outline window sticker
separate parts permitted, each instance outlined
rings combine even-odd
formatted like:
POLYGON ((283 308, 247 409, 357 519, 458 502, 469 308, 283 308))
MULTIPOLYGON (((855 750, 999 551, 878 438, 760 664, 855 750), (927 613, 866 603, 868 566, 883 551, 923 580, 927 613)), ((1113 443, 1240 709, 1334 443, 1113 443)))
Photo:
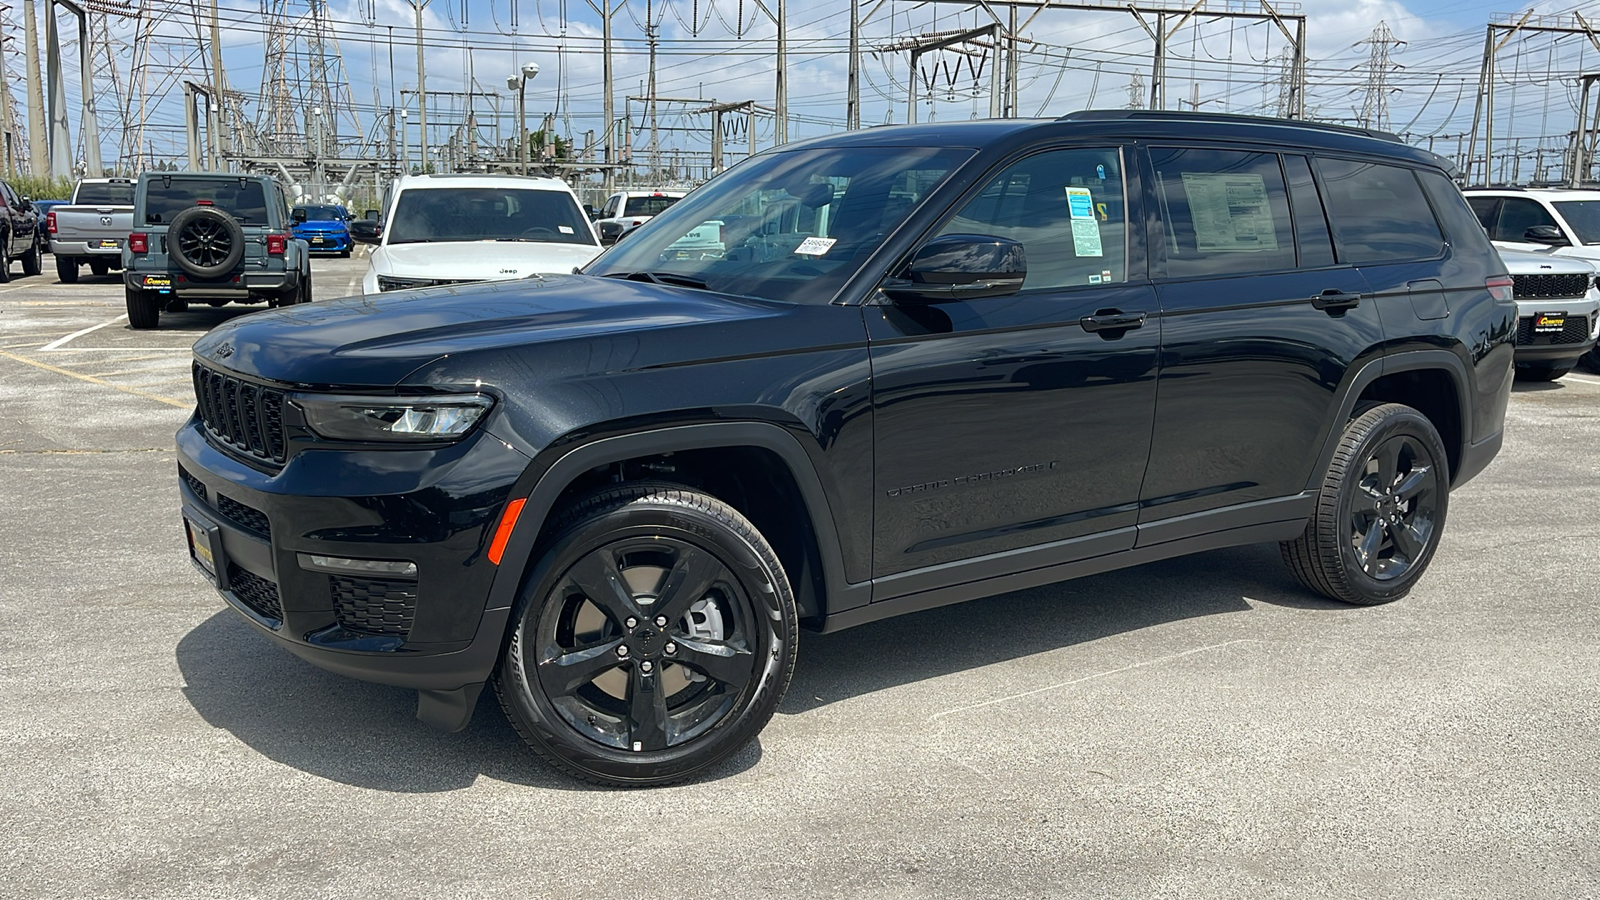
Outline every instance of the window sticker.
POLYGON ((799 244, 793 253, 801 255, 823 256, 836 243, 838 239, 815 237, 808 237, 799 244))
POLYGON ((575 234, 574 230, 571 226, 563 225, 558 225, 557 227, 560 233, 567 234, 575 234))
POLYGON ((1070 217, 1074 219, 1092 219, 1094 215, 1092 192, 1086 188, 1069 186, 1065 188, 1068 202, 1070 217))
POLYGON ((1091 192, 1088 188, 1069 186, 1065 188, 1068 205, 1074 252, 1077 257, 1103 257, 1103 251, 1099 224, 1096 219, 1095 206, 1091 192))
POLYGON ((1182 177, 1190 208, 1196 240, 1196 248, 1200 253, 1274 251, 1279 250, 1276 228, 1263 177, 1256 174, 1220 174, 1183 172, 1182 177))
POLYGON ((1092 274, 1088 276, 1088 283, 1092 285, 1100 284, 1104 280, 1101 275, 1092 274))

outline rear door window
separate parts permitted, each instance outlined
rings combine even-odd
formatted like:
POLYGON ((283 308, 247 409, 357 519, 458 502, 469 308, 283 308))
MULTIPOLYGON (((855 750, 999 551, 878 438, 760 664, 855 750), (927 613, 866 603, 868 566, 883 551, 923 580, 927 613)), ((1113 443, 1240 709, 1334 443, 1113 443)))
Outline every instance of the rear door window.
POLYGON ((1353 264, 1378 263, 1436 258, 1443 253, 1445 238, 1412 169, 1363 161, 1318 157, 1317 166, 1325 191, 1325 199, 1334 224, 1340 259, 1353 264))
POLYGON ((1271 153, 1195 148, 1156 148, 1150 150, 1166 245, 1166 275, 1171 278, 1209 277, 1293 269, 1296 265, 1295 240, 1284 177, 1277 154, 1271 153))
POLYGON ((1486 233, 1494 231, 1500 201, 1500 197, 1475 195, 1466 198, 1470 207, 1486 233))

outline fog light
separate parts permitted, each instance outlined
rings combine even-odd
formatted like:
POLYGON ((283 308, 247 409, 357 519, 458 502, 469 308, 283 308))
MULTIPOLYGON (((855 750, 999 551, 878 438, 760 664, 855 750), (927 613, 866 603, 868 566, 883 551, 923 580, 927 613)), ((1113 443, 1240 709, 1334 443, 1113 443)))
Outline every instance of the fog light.
POLYGON ((303 553, 298 553, 297 557, 301 568, 358 575, 379 575, 408 578, 416 578, 418 573, 417 565, 413 562, 400 560, 369 560, 345 558, 303 553))

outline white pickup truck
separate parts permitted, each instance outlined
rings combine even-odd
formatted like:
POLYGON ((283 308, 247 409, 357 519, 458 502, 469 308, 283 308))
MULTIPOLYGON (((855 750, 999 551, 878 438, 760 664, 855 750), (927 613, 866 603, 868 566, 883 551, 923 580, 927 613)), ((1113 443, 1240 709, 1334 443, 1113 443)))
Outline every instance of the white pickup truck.
POLYGON ((92 178, 80 181, 74 190, 70 204, 56 207, 48 212, 46 225, 51 252, 55 258, 58 275, 62 283, 77 283, 80 266, 87 264, 96 276, 105 276, 112 268, 120 268, 123 245, 133 228, 133 180, 125 178, 92 178))

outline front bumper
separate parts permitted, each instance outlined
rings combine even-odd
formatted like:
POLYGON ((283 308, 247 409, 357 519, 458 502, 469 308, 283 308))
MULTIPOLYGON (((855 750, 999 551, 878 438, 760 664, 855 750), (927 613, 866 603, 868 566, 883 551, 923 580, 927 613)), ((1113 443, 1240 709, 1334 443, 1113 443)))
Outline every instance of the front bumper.
POLYGON ((1592 290, 1588 297, 1563 300, 1518 300, 1518 324, 1515 351, 1515 364, 1558 368, 1571 365, 1595 346, 1600 334, 1600 301, 1592 290))
POLYGON ((295 233, 294 237, 307 243, 310 252, 314 253, 325 252, 343 252, 353 248, 353 242, 348 233, 311 233, 295 233))
POLYGON ((428 691, 447 691, 486 681, 497 661, 511 609, 487 607, 496 568, 485 555, 512 485, 529 459, 481 431, 459 444, 436 450, 404 449, 372 451, 310 450, 293 454, 279 472, 268 472, 218 448, 207 438, 203 423, 194 417, 177 433, 181 511, 213 552, 214 584, 228 604, 271 640, 316 666, 359 679, 428 691), (336 573, 310 567, 301 561, 304 554, 366 560, 407 560, 418 566, 414 578, 336 573))

